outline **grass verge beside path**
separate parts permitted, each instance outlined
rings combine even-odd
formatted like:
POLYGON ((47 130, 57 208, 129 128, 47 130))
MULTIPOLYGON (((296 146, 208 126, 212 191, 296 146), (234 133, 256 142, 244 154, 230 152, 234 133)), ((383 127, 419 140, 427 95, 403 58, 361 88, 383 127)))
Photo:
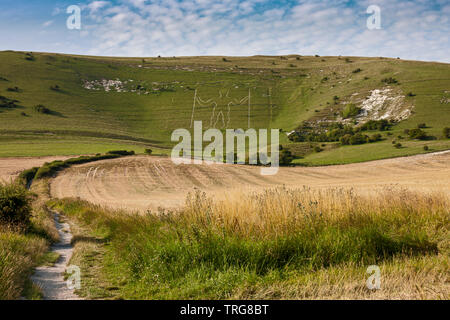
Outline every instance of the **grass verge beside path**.
POLYGON ((47 179, 58 171, 72 165, 124 156, 135 153, 120 150, 112 151, 105 155, 89 156, 83 156, 62 161, 56 161, 45 164, 39 168, 34 168, 23 171, 16 181, 9 184, 0 184, 0 300, 25 298, 32 299, 38 299, 42 297, 39 288, 31 282, 30 278, 35 267, 39 265, 53 263, 59 258, 48 252, 50 244, 57 242, 59 237, 52 216, 44 203, 50 199, 49 187, 47 179), (24 187, 30 187, 33 192, 29 191, 24 187))
POLYGON ((58 240, 58 234, 54 225, 52 217, 44 205, 41 199, 35 198, 31 201, 32 194, 22 186, 13 184, 8 184, 4 185, 0 185, 0 199, 2 204, 9 203, 8 206, 0 205, 0 215, 4 216, 20 209, 14 207, 19 206, 18 202, 24 195, 28 195, 28 201, 30 206, 26 213, 30 215, 29 223, 25 225, 19 225, 6 222, 7 221, 0 222, 0 300, 7 300, 18 299, 22 297, 29 299, 37 299, 41 298, 39 289, 31 283, 30 277, 35 267, 39 265, 51 262, 55 258, 47 254, 50 244, 58 240))
POLYGON ((277 299, 298 298, 325 299, 330 298, 449 299, 449 287, 446 283, 449 258, 448 240, 450 227, 448 198, 442 195, 413 193, 406 190, 389 190, 366 197, 356 195, 350 190, 335 189, 316 191, 307 189, 289 190, 279 188, 260 193, 241 195, 225 201, 214 201, 199 193, 190 195, 184 208, 177 212, 164 211, 140 215, 108 210, 84 201, 72 199, 52 200, 47 205, 60 211, 85 230, 85 241, 91 248, 80 247, 77 254, 83 270, 101 276, 102 292, 92 292, 99 287, 95 281, 86 280, 85 296, 105 298, 110 291, 109 297, 131 299, 184 299, 273 298, 277 299), (384 286, 381 291, 372 292, 365 288, 367 266, 380 265, 384 286))

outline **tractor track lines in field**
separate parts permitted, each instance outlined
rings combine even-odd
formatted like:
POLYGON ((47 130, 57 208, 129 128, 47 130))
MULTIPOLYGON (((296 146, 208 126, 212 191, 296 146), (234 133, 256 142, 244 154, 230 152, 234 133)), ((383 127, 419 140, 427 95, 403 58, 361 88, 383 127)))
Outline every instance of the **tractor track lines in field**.
POLYGON ((95 167, 86 165, 76 166, 63 171, 51 181, 51 194, 56 197, 79 197, 95 203, 115 208, 125 208, 139 211, 161 207, 173 208, 182 205, 187 194, 195 189, 205 192, 219 198, 225 196, 231 192, 242 189, 258 190, 283 185, 287 187, 345 187, 360 188, 371 192, 379 188, 395 185, 416 189, 431 191, 435 190, 450 194, 450 152, 422 155, 345 165, 318 167, 280 167, 278 174, 273 176, 260 176, 261 167, 241 165, 217 164, 185 164, 175 165, 170 158, 139 156, 104 161, 97 163, 95 167))

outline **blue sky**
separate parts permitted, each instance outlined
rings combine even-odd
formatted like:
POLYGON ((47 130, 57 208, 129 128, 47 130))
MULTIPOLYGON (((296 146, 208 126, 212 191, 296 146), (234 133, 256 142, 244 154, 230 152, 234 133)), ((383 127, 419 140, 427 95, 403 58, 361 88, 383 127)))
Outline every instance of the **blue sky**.
POLYGON ((63 0, 58 1, 40 0, 0 0, 0 50, 21 50, 116 56, 158 56, 217 55, 268 55, 303 54, 401 57, 405 59, 450 62, 450 0, 367 0, 357 1, 335 0, 322 1, 302 0, 152 0, 81 1, 63 0), (81 9, 81 30, 69 30, 66 26, 67 15, 66 10, 69 5, 78 5, 81 9), (381 10, 381 30, 368 30, 366 23, 368 16, 366 10, 369 5, 377 5, 381 10))

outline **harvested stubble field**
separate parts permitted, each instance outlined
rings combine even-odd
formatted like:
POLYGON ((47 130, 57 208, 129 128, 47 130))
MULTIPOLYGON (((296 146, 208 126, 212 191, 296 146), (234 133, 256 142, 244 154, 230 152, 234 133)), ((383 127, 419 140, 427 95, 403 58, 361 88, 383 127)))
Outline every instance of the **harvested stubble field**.
POLYGON ((417 191, 439 191, 450 195, 450 151, 440 153, 382 160, 363 163, 334 166, 316 167, 281 167, 275 176, 260 176, 260 167, 239 165, 176 165, 168 158, 138 156, 97 162, 73 167, 59 174, 51 183, 51 195, 57 198, 76 197, 111 208, 143 211, 150 209, 178 207, 183 204, 187 194, 195 189, 201 190, 216 198, 222 199, 237 191, 260 190, 264 188, 284 185, 288 187, 306 186, 315 188, 334 187, 354 188, 364 193, 388 186, 397 186, 417 191))
MULTIPOLYGON (((49 183, 51 199, 45 205, 63 214, 74 230, 74 254, 70 263, 80 266, 83 277, 83 288, 74 292, 82 298, 95 299, 404 299, 449 299, 448 262, 450 171, 450 151, 431 154, 328 167, 282 167, 276 176, 260 176, 260 167, 239 165, 174 165, 169 158, 149 156, 133 156, 74 166, 60 172, 52 180, 36 180, 31 187, 36 192, 49 183), (382 271, 382 289, 374 291, 366 289, 366 267, 377 264, 382 271), (150 208, 152 213, 141 214, 150 208)), ((45 247, 42 242, 42 251, 24 271, 17 270, 7 259, 1 262, 19 274, 28 274, 44 253, 45 247)), ((15 294, 7 298, 17 298, 24 285, 0 274, 0 284, 15 285, 15 294)), ((11 163, 7 172, 15 172, 11 163)))

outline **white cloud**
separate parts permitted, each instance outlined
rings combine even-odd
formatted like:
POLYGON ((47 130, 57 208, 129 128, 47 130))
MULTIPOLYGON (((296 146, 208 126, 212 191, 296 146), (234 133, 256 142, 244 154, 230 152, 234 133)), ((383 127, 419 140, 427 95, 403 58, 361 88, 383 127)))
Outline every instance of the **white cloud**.
POLYGON ((45 22, 41 25, 44 27, 48 27, 52 25, 53 24, 53 20, 50 20, 45 22))
POLYGON ((89 16, 86 27, 90 30, 93 45, 87 53, 92 54, 133 56, 180 55, 241 55, 298 53, 303 54, 342 55, 387 56, 413 59, 450 61, 450 46, 448 36, 450 29, 448 14, 450 8, 444 0, 421 1, 391 0, 373 0, 361 1, 355 6, 349 6, 347 1, 322 1, 300 0, 291 6, 274 5, 272 0, 185 0, 180 2, 175 0, 123 0, 116 4, 106 1, 94 1, 88 4, 89 16), (371 4, 380 5, 382 17, 382 29, 369 31, 366 27, 366 8, 371 4))
POLYGON ((87 6, 91 13, 95 13, 96 12, 100 9, 108 5, 110 3, 107 1, 94 1, 90 3, 87 6))

